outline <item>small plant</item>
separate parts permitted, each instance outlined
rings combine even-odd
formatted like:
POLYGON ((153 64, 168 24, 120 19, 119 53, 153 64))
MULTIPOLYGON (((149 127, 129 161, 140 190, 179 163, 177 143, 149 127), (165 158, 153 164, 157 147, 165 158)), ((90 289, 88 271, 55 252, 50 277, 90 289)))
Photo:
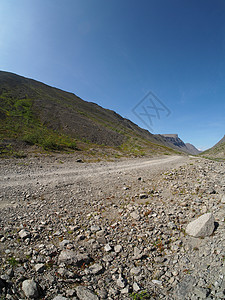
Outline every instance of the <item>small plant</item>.
POLYGON ((151 294, 146 291, 145 289, 144 291, 138 292, 137 293, 133 292, 134 293, 130 294, 130 297, 134 300, 142 300, 146 299, 146 300, 151 298, 151 294))
POLYGON ((12 257, 8 259, 8 263, 13 267, 18 265, 18 261, 14 258, 16 257, 12 257))

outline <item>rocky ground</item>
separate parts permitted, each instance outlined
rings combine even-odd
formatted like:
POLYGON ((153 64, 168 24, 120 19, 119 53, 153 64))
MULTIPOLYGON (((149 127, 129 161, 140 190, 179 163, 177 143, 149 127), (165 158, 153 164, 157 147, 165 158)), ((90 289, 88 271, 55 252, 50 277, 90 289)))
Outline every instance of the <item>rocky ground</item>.
POLYGON ((15 160, 1 160, 0 165, 1 169, 0 228, 0 291, 1 299, 78 299, 82 300, 113 299, 225 299, 225 234, 224 214, 225 210, 225 164, 204 159, 181 157, 171 157, 154 160, 141 159, 112 162, 88 163, 81 163, 72 158, 43 157, 15 160), (211 236, 203 238, 194 238, 185 233, 187 224, 206 212, 211 212, 215 219, 215 231, 211 236))

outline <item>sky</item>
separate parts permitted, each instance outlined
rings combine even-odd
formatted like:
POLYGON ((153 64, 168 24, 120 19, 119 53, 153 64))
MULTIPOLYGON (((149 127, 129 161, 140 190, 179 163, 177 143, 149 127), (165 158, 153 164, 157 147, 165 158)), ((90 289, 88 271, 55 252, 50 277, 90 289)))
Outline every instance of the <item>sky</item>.
POLYGON ((225 0, 77 0, 0 0, 0 69, 38 80, 47 84, 73 93, 85 100, 97 103, 105 108, 112 109, 124 117, 155 134, 178 134, 183 141, 192 143, 198 148, 204 150, 218 142, 225 135, 225 0))

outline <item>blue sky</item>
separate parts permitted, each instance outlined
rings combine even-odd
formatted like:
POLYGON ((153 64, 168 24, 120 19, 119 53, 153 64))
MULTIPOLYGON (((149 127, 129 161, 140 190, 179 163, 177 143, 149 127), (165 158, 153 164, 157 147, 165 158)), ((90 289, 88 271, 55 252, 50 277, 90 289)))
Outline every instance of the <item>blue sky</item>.
POLYGON ((225 0, 82 0, 0 0, 0 69, 23 75, 76 94, 85 100, 95 102, 102 106, 113 110, 154 133, 177 133, 186 142, 192 142, 197 148, 205 149, 214 145, 225 133, 225 0), (144 98, 150 91, 155 95, 150 99, 144 98), (152 108, 154 105, 160 109, 156 111, 152 108))

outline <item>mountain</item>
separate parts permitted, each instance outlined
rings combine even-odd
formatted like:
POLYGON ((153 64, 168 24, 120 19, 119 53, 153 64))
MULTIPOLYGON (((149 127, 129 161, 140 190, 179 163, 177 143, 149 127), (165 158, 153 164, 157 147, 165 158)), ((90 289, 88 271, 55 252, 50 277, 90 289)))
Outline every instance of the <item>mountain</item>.
POLYGON ((225 134, 224 137, 216 144, 211 148, 201 153, 204 157, 205 156, 212 158, 221 160, 225 160, 225 134))
POLYGON ((199 150, 193 145, 189 143, 185 143, 186 146, 190 154, 195 155, 197 155, 201 153, 201 151, 199 150))
POLYGON ((0 118, 1 122, 0 133, 0 142, 1 152, 18 148, 19 146, 35 145, 46 150, 87 150, 95 148, 113 149, 120 152, 134 155, 175 153, 175 150, 184 151, 184 149, 162 135, 154 135, 113 111, 102 107, 94 103, 85 101, 74 94, 49 86, 43 83, 8 72, 0 71, 0 118))
POLYGON ((200 153, 200 151, 191 144, 189 143, 184 143, 178 136, 178 134, 163 134, 159 135, 162 136, 165 140, 167 144, 167 145, 173 148, 178 150, 189 154, 196 155, 200 153))

